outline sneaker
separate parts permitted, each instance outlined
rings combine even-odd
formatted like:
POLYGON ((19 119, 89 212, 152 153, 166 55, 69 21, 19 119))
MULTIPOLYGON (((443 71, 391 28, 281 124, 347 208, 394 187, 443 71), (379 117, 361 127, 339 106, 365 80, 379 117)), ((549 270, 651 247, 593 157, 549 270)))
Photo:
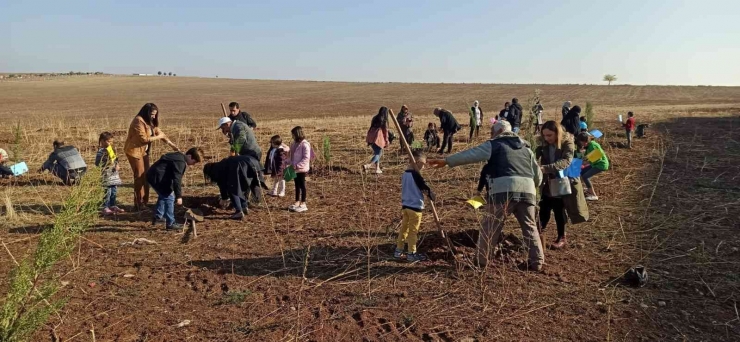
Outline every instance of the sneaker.
POLYGON ((245 216, 245 215, 242 211, 235 213, 230 216, 230 219, 237 220, 243 220, 245 216))
POLYGON ((372 165, 373 164, 364 164, 362 167, 364 171, 367 171, 371 169, 372 165))
POLYGON ((118 213, 125 213, 125 210, 116 206, 114 206, 110 208, 113 212, 118 213))
POLYGON ((594 195, 588 195, 584 198, 588 201, 598 201, 598 196, 594 195))
POLYGON ((381 174, 383 173, 381 169, 380 168, 376 168, 378 169, 375 169, 374 173, 377 174, 381 174))
POLYGON ((429 260, 428 259, 428 257, 421 253, 418 252, 414 253, 408 253, 406 257, 406 260, 410 262, 425 261, 429 260))
POLYGON ((160 218, 154 217, 152 220, 152 225, 154 226, 161 223, 165 223, 165 219, 164 218, 160 218))
POLYGON ((294 212, 296 210, 297 206, 295 204, 291 204, 288 208, 289 211, 294 212))
POLYGON ((278 193, 278 197, 282 198, 285 197, 285 193, 283 192, 279 194, 278 193))
POLYGON ((102 209, 101 214, 105 216, 109 216, 114 214, 115 212, 109 208, 105 207, 107 208, 102 209))
POLYGON ((166 230, 169 231, 179 231, 183 230, 184 226, 182 224, 174 223, 171 225, 166 227, 166 230))
POLYGON ((400 249, 396 248, 394 252, 394 257, 398 259, 402 259, 404 255, 404 253, 403 249, 400 249))
POLYGON ((299 206, 294 208, 294 212, 304 212, 308 211, 307 205, 306 204, 302 204, 299 206))

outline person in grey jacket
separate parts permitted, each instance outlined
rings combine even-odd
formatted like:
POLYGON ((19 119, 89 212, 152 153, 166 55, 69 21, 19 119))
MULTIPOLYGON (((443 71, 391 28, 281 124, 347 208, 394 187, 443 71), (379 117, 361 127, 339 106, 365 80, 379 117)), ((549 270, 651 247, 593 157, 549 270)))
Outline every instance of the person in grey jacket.
POLYGON ((61 179, 65 185, 75 185, 87 171, 87 166, 79 152, 74 146, 65 146, 64 141, 55 140, 53 143, 54 151, 50 154, 48 158, 44 163, 39 172, 48 171, 61 179))
POLYGON ((520 225, 525 242, 529 250, 528 262, 521 264, 520 268, 540 272, 544 263, 544 253, 537 227, 535 214, 536 196, 536 189, 542 181, 542 174, 528 143, 512 132, 508 121, 499 121, 491 128, 492 139, 476 147, 452 155, 443 160, 430 160, 429 165, 437 168, 445 166, 453 167, 487 161, 487 180, 490 187, 486 207, 488 214, 484 217, 478 241, 477 258, 479 265, 486 265, 493 254, 492 246, 498 245, 506 216, 513 213, 520 225))

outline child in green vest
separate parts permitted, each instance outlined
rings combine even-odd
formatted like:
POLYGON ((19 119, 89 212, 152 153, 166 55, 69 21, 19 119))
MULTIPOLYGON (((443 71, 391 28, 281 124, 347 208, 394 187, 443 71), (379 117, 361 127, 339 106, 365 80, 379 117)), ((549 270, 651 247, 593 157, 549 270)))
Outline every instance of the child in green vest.
POLYGON ((584 165, 586 166, 581 173, 581 177, 583 181, 586 200, 593 201, 599 200, 596 194, 590 179, 597 174, 603 171, 607 171, 609 167, 609 161, 605 153, 602 148, 597 142, 592 140, 592 136, 586 132, 582 132, 577 135, 576 140, 579 147, 585 149, 584 165), (598 159, 592 162, 589 161, 588 157, 593 151, 601 156, 598 159))

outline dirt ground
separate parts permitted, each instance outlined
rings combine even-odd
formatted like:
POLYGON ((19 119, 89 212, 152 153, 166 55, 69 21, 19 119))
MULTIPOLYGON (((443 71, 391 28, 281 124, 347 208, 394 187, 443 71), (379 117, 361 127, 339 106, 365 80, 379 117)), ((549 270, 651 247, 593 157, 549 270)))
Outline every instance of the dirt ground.
MULTIPOLYGON (((121 155, 128 124, 144 102, 155 102, 161 110, 162 129, 179 147, 202 146, 212 161, 229 153, 225 138, 214 129, 221 114, 220 104, 237 101, 258 120, 257 136, 265 152, 271 135, 288 136, 292 126, 303 125, 317 153, 315 171, 308 179, 308 213, 288 213, 294 188, 289 184, 286 198, 267 198, 242 222, 228 220, 229 211, 216 208, 218 188, 205 182, 198 166, 189 169, 185 178, 184 206, 200 208, 207 220, 198 226, 198 237, 184 244, 180 236, 150 225, 150 213, 121 215, 103 219, 82 237, 74 253, 55 268, 68 303, 31 340, 48 341, 52 330, 65 341, 92 341, 92 328, 97 341, 641 341, 669 340, 728 341, 740 339, 740 251, 738 210, 740 206, 740 88, 722 87, 337 83, 175 78, 98 76, 52 80, 0 82, 0 147, 10 151, 14 141, 12 126, 20 122, 22 155, 33 171, 43 162, 55 137, 79 147, 89 164, 93 162, 99 133, 106 130, 116 133, 115 147, 121 155), (458 249, 458 263, 446 254, 430 213, 425 211, 420 249, 428 253, 432 261, 412 264, 393 260, 395 230, 400 220, 400 175, 407 165, 396 142, 383 154, 383 175, 364 176, 358 169, 372 154, 363 140, 371 117, 383 104, 395 110, 406 103, 416 117, 415 135, 420 138, 435 105, 452 110, 461 124, 466 124, 469 104, 479 99, 486 118, 496 114, 506 100, 517 97, 525 104, 536 88, 541 89, 546 119, 559 119, 561 102, 568 99, 584 108, 586 100, 595 105, 596 127, 607 133, 601 141, 613 168, 593 179, 601 200, 590 204, 591 222, 568 226, 569 247, 561 251, 546 250, 546 267, 542 273, 519 272, 514 265, 526 255, 516 241, 521 234, 514 221, 507 222, 505 254, 483 270, 470 263, 481 215, 463 202, 474 193, 480 166, 423 171, 439 198, 437 204, 443 225, 458 249), (638 123, 651 123, 646 139, 636 139, 634 150, 624 149, 625 136, 615 117, 634 110, 638 123), (649 281, 644 288, 629 287, 620 277, 628 268, 639 264, 647 266, 649 281), (321 144, 325 136, 331 140, 331 161, 324 160, 321 144), (155 245, 126 246, 138 237, 156 241, 155 245)), ((0 288, 5 294, 12 263, 33 251, 39 232, 48 227, 69 191, 49 176, 34 174, 0 182, 0 199, 10 199, 17 217, 0 216, 0 238, 7 247, 0 255, 0 288)), ((118 201, 129 210, 133 199, 130 168, 124 162, 118 201)), ((456 137, 454 152, 484 142, 486 133, 467 143, 467 126, 456 137)), ((548 244, 556 238, 553 222, 545 233, 548 244)), ((166 145, 155 145, 154 156, 168 152, 166 145)))

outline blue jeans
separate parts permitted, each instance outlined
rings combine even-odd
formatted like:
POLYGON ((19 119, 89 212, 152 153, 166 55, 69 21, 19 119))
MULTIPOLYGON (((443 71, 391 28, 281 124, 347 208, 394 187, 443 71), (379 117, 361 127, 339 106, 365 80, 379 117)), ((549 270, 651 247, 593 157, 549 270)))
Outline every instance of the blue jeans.
POLYGON ((595 168, 589 165, 582 170, 581 177, 586 188, 591 189, 592 185, 590 181, 590 178, 603 171, 603 170, 595 168))
MULTIPOLYGON (((230 198, 232 202, 232 204, 237 213, 243 212, 243 210, 248 209, 248 202, 244 199, 236 195, 230 195, 230 198)), ((247 197, 250 194, 246 194, 247 197)))
POLYGON ((106 208, 110 208, 116 206, 117 198, 117 186, 111 186, 106 188, 106 190, 103 203, 103 207, 106 208))
POLYGON ((373 143, 373 144, 370 145, 373 151, 373 156, 371 159, 371 163, 375 163, 375 164, 379 163, 381 158, 382 152, 382 148, 377 145, 373 143))
POLYGON ((169 195, 164 195, 157 191, 158 196, 156 204, 155 215, 155 219, 160 219, 164 216, 166 223, 167 228, 171 226, 175 223, 174 210, 174 203, 175 201, 174 192, 170 192, 169 195))

